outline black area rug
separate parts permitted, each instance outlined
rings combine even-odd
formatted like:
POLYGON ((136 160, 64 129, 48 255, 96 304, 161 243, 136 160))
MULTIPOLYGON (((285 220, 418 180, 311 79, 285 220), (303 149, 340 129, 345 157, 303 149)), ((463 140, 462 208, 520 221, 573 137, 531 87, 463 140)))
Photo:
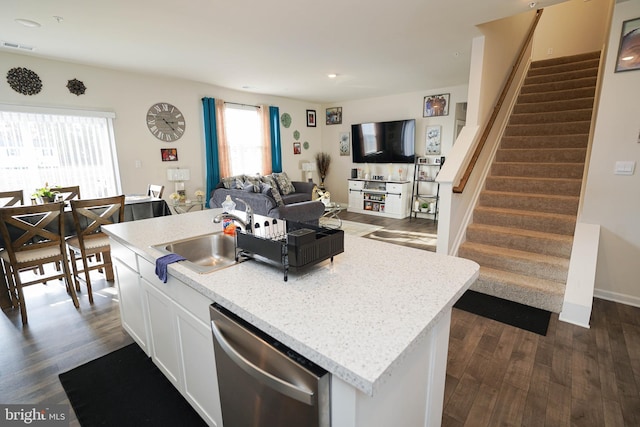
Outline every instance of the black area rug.
POLYGON ((137 426, 207 426, 202 419, 140 348, 137 344, 132 344, 59 375, 60 380, 82 427, 99 426, 112 427, 137 426))
POLYGON ((533 307, 528 306, 470 290, 467 290, 454 306, 456 308, 491 319, 535 333, 545 336, 548 328, 551 312, 533 307))

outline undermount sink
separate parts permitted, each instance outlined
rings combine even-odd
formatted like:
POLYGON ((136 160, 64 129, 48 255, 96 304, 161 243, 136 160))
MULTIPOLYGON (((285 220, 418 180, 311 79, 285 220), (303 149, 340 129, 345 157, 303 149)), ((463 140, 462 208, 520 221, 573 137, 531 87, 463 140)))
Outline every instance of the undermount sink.
POLYGON ((235 237, 232 235, 227 235, 222 232, 216 232, 211 234, 169 242, 151 246, 165 254, 174 253, 183 257, 187 260, 180 263, 198 273, 207 273, 227 267, 236 264, 235 253, 235 237))

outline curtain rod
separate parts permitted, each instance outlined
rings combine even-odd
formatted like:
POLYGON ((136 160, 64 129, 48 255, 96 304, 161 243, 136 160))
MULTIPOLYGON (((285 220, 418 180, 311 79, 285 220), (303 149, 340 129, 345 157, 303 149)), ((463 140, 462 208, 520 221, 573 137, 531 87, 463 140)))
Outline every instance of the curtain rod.
POLYGON ((260 108, 260 106, 259 105, 241 104, 242 103, 226 102, 225 100, 224 104, 239 105, 237 106, 249 107, 260 108))

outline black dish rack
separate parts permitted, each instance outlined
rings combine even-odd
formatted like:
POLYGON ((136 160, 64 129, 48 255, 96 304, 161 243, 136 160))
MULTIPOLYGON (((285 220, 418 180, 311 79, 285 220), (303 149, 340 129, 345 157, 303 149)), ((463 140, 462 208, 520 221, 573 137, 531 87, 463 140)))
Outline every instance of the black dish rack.
POLYGON ((344 252, 344 231, 339 229, 330 229, 299 223, 287 222, 288 231, 285 237, 276 240, 250 234, 241 231, 236 233, 236 261, 242 257, 265 261, 283 268, 284 276, 284 281, 288 281, 288 272, 302 269, 311 266, 328 259, 332 262, 335 255, 344 252))

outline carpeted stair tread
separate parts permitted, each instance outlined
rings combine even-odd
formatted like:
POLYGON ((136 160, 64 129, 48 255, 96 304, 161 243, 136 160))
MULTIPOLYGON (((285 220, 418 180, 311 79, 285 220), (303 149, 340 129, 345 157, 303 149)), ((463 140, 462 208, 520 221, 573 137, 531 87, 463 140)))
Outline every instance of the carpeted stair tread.
POLYGON ((524 82, 525 86, 533 84, 547 83, 550 82, 570 80, 580 78, 593 77, 598 75, 598 69, 597 65, 590 68, 579 69, 577 70, 572 67, 564 67, 569 69, 562 70, 559 66, 558 72, 547 73, 543 73, 535 75, 528 75, 524 82))
POLYGON ((571 251, 573 240, 572 236, 501 226, 473 223, 468 226, 467 231, 467 241, 483 244, 489 244, 502 247, 560 257, 569 259, 571 251))
POLYGON ((595 84, 597 79, 596 75, 591 77, 586 77, 569 80, 553 82, 549 82, 526 85, 521 88, 521 94, 542 93, 556 91, 564 91, 588 87, 593 87, 595 84))
POLYGON ((579 163, 568 163, 564 162, 546 163, 509 162, 508 162, 494 162, 490 173, 495 176, 509 176, 532 177, 567 178, 581 178, 583 174, 584 165, 579 163))
POLYGON ((591 125, 590 119, 583 121, 577 121, 566 123, 547 123, 525 124, 508 124, 504 133, 505 136, 513 136, 530 135, 534 134, 539 135, 559 135, 582 134, 589 132, 591 125))
POLYGON ((536 231, 555 233, 564 235, 573 236, 575 229, 576 220, 575 215, 567 215, 552 213, 527 211, 510 209, 493 207, 477 206, 474 210, 474 222, 491 225, 498 225, 536 231))
POLYGON ((528 163, 532 162, 551 163, 555 162, 568 163, 584 163, 586 156, 586 148, 550 148, 544 149, 522 148, 499 148, 496 153, 496 161, 501 162, 524 162, 528 163))
POLYGON ((577 213, 579 201, 579 197, 573 196, 556 195, 499 191, 483 190, 480 195, 479 202, 479 206, 484 206, 541 212, 555 213, 569 215, 577 213))
POLYGON ((500 144, 500 148, 535 148, 539 149, 554 148, 587 148, 589 136, 587 132, 582 134, 562 135, 525 135, 503 136, 500 144))
POLYGON ((565 285, 561 283, 502 271, 481 266, 479 278, 470 288, 470 289, 512 301, 558 313, 561 311, 563 302, 565 285))
POLYGON ((579 196, 581 190, 582 180, 573 178, 550 178, 542 177, 538 178, 530 177, 498 176, 488 176, 485 183, 485 190, 527 193, 542 194, 553 194, 571 196, 579 196))
POLYGON ((572 110, 578 110, 587 109, 592 110, 594 99, 593 97, 588 97, 584 98, 566 99, 558 100, 554 100, 546 102, 526 103, 520 103, 514 106, 513 114, 523 114, 541 112, 552 112, 572 110))
POLYGON ((558 90, 554 91, 542 92, 522 93, 518 96, 517 103, 520 104, 525 104, 541 102, 547 102, 571 99, 592 98, 595 96, 595 87, 583 87, 576 89, 558 90))
POLYGON ((588 108, 589 109, 580 109, 556 111, 550 111, 512 114, 510 119, 508 124, 529 124, 574 122, 587 121, 591 121, 592 109, 588 108))
POLYGON ((519 274, 523 274, 548 280, 563 282, 566 281, 569 260, 565 258, 496 246, 467 241, 460 246, 459 252, 459 256, 475 261, 482 266, 519 274))
POLYGON ((578 64, 575 66, 585 66, 581 63, 593 61, 594 60, 599 61, 600 55, 600 51, 593 51, 579 54, 560 57, 542 60, 534 61, 530 67, 532 71, 539 68, 547 68, 565 64, 578 64))

